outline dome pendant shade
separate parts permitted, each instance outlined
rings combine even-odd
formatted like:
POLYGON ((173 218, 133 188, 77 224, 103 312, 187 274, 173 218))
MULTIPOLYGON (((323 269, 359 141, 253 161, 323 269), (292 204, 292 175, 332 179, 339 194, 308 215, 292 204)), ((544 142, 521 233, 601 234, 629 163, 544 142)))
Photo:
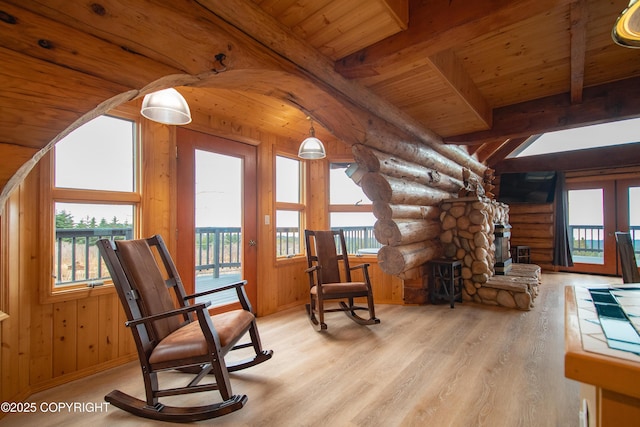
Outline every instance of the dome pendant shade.
POLYGON ((141 114, 148 119, 161 123, 169 125, 184 125, 191 122, 191 118, 189 106, 183 96, 177 90, 169 88, 145 95, 142 105, 141 114))
POLYGON ((319 139, 315 137, 315 131, 312 123, 310 130, 310 136, 303 140, 299 148, 298 156, 303 159, 321 159, 326 157, 325 149, 323 143, 319 139))
POLYGON ((307 137, 301 144, 298 155, 300 158, 307 159, 320 159, 326 157, 325 149, 321 141, 314 137, 307 137))
POLYGON ((628 6, 621 14, 618 18, 612 30, 612 37, 615 43, 621 46, 633 48, 640 48, 640 0, 631 0, 628 6))

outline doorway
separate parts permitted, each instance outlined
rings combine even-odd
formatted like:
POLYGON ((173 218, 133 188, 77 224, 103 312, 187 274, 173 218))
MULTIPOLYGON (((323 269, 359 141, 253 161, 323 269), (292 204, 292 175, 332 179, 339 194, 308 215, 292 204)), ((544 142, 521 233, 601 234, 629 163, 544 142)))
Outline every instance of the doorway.
POLYGON ((618 231, 630 232, 631 238, 634 247, 637 264, 640 265, 640 179, 627 179, 617 181, 617 196, 619 208, 617 221, 618 223, 618 231))
POLYGON ((591 181, 567 182, 568 199, 569 233, 574 265, 570 270, 578 272, 613 275, 620 275, 615 237, 615 231, 631 231, 633 242, 640 237, 640 180, 631 180, 603 179, 597 182, 591 181))
MULTIPOLYGON (((187 293, 198 293, 217 288, 242 279, 247 280, 245 289, 255 311, 257 302, 257 215, 256 148, 249 145, 178 127, 177 132, 177 252, 176 261, 187 293)), ((223 310, 236 302, 235 290, 230 290, 198 298, 197 302, 210 301, 215 310, 223 310)))

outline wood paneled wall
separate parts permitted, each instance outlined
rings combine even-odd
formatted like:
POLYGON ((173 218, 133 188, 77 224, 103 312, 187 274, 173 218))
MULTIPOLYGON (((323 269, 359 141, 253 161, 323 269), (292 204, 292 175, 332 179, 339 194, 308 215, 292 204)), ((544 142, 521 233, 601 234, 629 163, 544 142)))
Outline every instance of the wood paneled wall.
MULTIPOLYGON (((41 199, 41 168, 38 164, 8 200, 1 222, 3 269, 0 279, 1 310, 10 316, 0 323, 0 401, 19 401, 36 392, 137 358, 130 332, 124 326, 124 315, 114 292, 51 303, 41 303, 39 282, 45 276, 42 272, 42 254, 38 253, 40 245, 40 204, 49 202, 41 199)), ((274 185, 274 156, 279 153, 296 154, 299 142, 261 133, 254 129, 212 117, 195 114, 191 128, 258 146, 258 216, 259 220, 258 283, 258 315, 262 316, 295 306, 303 306, 308 297, 308 280, 304 272, 306 260, 301 257, 275 261, 275 221, 265 224, 264 215, 276 216, 273 203, 274 185)), ((171 251, 176 247, 175 129, 142 120, 142 235, 160 234, 164 235, 171 251)), ((328 159, 319 161, 306 162, 308 195, 307 227, 328 228, 328 159)), ((354 258, 353 263, 365 261, 372 264, 371 273, 376 301, 380 303, 402 303, 402 280, 382 273, 374 257, 354 258)), ((350 154, 350 149, 337 141, 327 141, 328 152, 341 160, 350 154)))

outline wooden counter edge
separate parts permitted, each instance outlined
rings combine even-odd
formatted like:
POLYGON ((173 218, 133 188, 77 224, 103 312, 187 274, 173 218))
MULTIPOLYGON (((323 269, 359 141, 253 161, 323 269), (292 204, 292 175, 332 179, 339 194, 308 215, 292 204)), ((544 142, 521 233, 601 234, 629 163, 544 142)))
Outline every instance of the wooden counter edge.
POLYGON ((565 286, 565 377, 633 397, 640 398, 640 363, 630 361, 597 353, 585 351, 583 348, 578 315, 578 310, 574 286, 565 286))

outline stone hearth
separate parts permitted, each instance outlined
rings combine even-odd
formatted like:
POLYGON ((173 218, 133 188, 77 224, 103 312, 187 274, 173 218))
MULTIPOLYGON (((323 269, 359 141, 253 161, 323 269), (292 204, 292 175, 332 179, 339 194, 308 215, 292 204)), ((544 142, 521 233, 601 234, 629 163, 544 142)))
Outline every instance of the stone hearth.
MULTIPOLYGON (((530 310, 537 294, 540 281, 540 267, 532 264, 512 264, 509 271, 501 271, 502 275, 496 275, 496 263, 495 230, 496 226, 509 229, 509 206, 482 196, 472 196, 446 200, 441 203, 441 213, 440 217, 442 228, 440 239, 443 245, 445 257, 462 261, 463 292, 463 300, 524 310, 530 310)), ((501 253, 501 262, 508 258, 510 263, 508 242, 502 242, 501 251, 508 254, 501 253)))

